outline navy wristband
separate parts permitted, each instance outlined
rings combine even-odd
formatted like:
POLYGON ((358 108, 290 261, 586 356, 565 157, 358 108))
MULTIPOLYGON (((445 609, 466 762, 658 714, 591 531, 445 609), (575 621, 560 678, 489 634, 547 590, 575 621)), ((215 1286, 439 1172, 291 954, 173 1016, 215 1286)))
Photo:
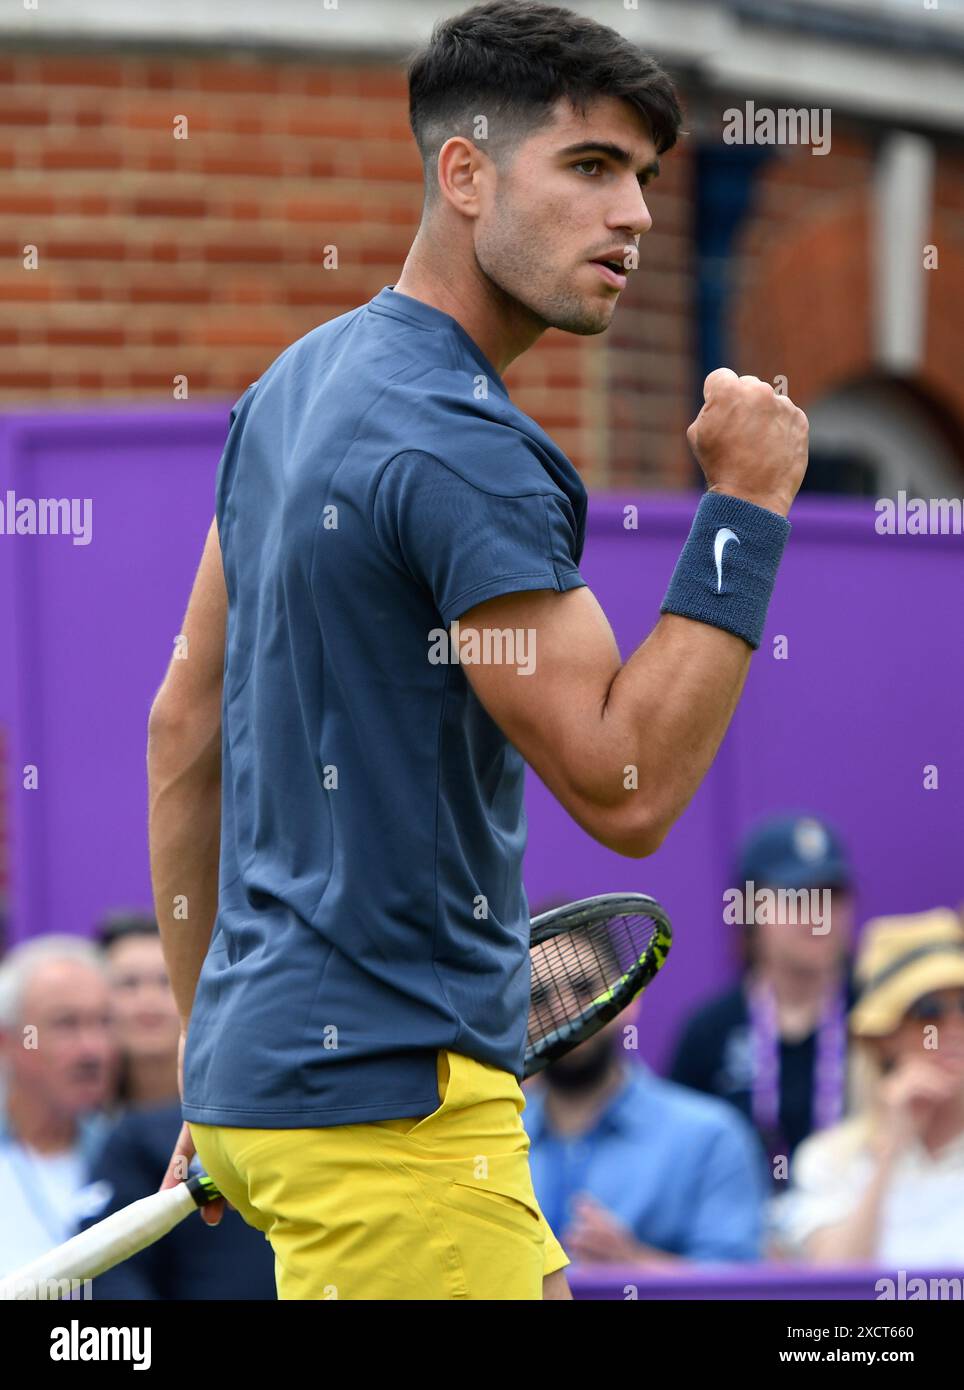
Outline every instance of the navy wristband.
POLYGON ((660 610, 704 622, 741 636, 754 650, 759 647, 776 574, 791 527, 785 517, 740 498, 708 492, 702 498, 660 610))

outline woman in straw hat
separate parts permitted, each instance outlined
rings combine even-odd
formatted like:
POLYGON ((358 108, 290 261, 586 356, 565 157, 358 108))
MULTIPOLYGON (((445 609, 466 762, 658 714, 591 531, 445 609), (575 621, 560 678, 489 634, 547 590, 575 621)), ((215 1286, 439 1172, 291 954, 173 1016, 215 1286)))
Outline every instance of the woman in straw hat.
POLYGON ((856 967, 861 992, 850 1016, 857 1109, 852 1118, 812 1136, 799 1148, 791 1167, 791 1191, 775 1205, 776 1239, 785 1252, 820 1262, 875 1262, 887 1267, 964 1266, 964 930, 957 915, 948 908, 912 916, 877 919, 866 926, 856 967))

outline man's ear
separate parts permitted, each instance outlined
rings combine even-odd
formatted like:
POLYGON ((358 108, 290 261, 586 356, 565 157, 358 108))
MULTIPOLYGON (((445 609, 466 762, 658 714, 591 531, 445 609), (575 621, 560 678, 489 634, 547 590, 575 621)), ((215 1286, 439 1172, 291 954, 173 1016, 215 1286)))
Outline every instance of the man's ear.
POLYGON ((439 152, 437 166, 438 186, 437 197, 450 203, 458 212, 471 217, 477 216, 479 209, 479 195, 475 176, 486 156, 467 137, 453 136, 444 144, 439 152))

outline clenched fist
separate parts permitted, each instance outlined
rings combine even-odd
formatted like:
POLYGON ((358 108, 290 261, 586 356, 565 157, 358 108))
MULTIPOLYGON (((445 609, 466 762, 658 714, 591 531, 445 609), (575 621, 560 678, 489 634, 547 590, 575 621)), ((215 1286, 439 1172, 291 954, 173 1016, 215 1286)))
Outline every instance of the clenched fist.
POLYGON ((704 406, 687 431, 687 439, 703 470, 709 491, 736 496, 786 516, 806 472, 808 452, 808 423, 806 415, 786 396, 778 395, 770 385, 754 376, 738 376, 729 368, 720 368, 707 375, 704 384, 704 406))

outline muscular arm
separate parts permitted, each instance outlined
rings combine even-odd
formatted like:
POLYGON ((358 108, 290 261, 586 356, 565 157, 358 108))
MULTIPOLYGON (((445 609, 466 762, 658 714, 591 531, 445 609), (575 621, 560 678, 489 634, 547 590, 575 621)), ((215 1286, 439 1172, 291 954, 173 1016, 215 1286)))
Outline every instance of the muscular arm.
POLYGON ((624 665, 608 621, 590 590, 582 588, 563 594, 541 591, 509 595, 478 605, 459 620, 461 632, 498 628, 524 629, 535 637, 535 670, 525 676, 513 665, 465 665, 465 672, 481 702, 569 813, 588 833, 615 851, 634 858, 654 853, 691 799, 710 766, 731 719, 743 687, 753 649, 742 639, 718 628, 671 614, 664 614, 643 643, 624 665))
POLYGON ((167 965, 183 1028, 187 1028, 198 977, 211 938, 217 907, 220 824, 221 741, 221 701, 227 604, 216 523, 211 524, 181 633, 186 640, 185 656, 173 658, 150 713, 148 738, 149 836, 153 896, 167 965))
MULTIPOLYGON (((460 630, 520 628, 535 636, 535 671, 527 676, 509 664, 465 665, 466 674, 483 705, 571 815, 592 836, 620 854, 640 858, 654 852, 688 804, 713 761, 743 689, 752 649, 746 640, 720 628, 669 612, 662 616, 646 640, 623 666, 610 626, 591 592, 583 588, 560 594, 549 590, 503 596, 479 605, 460 618, 460 630)), ((764 382, 719 368, 704 383, 705 404, 686 434, 713 492, 731 495, 786 517, 806 470, 807 426, 805 414, 764 382)))

